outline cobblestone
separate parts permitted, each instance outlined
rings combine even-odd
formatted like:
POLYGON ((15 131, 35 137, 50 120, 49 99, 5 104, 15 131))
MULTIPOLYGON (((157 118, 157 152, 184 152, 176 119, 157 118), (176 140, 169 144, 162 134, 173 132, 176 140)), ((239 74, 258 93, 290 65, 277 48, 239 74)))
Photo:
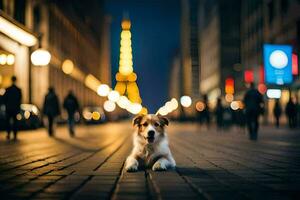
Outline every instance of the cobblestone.
POLYGON ((257 142, 248 140, 244 130, 235 128, 223 131, 217 131, 213 128, 208 130, 196 124, 187 123, 181 124, 174 123, 168 129, 171 149, 177 163, 177 169, 161 172, 154 172, 148 169, 133 173, 128 173, 123 170, 124 162, 132 147, 131 136, 133 130, 128 122, 114 123, 97 126, 82 126, 77 128, 76 138, 70 138, 65 127, 59 127, 54 138, 48 138, 44 129, 32 131, 21 132, 18 142, 6 141, 4 132, 0 134, 0 191, 1 199, 173 199, 296 199, 300 199, 300 143, 299 130, 292 131, 283 128, 279 129, 263 126, 257 142))

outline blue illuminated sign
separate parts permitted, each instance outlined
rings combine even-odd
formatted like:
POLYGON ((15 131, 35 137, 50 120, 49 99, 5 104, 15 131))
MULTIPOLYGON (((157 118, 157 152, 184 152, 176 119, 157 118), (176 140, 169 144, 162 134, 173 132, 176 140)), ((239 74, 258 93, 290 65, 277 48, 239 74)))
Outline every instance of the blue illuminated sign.
POLYGON ((264 51, 264 61, 265 77, 266 83, 271 84, 281 85, 288 84, 292 82, 292 47, 288 45, 277 45, 265 44, 263 49, 264 51))

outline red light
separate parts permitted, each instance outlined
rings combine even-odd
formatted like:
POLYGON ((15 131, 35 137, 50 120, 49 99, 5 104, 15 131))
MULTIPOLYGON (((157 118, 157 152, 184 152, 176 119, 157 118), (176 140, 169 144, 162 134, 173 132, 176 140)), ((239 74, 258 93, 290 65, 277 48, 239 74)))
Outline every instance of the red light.
POLYGON ((296 54, 292 54, 292 74, 294 75, 298 75, 298 56, 296 54))
POLYGON ((254 77, 253 72, 252 70, 245 70, 244 75, 244 79, 246 83, 252 83, 254 81, 254 77))
POLYGON ((234 94, 234 79, 232 78, 227 78, 225 81, 225 93, 228 94, 234 94))

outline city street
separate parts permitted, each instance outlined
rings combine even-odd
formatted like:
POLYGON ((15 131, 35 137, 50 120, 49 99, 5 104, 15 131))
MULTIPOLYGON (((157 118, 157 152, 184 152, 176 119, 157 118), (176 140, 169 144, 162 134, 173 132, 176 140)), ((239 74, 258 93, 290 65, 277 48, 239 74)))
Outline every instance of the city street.
POLYGON ((150 170, 128 173, 123 170, 124 161, 132 148, 131 135, 133 130, 129 122, 122 122, 91 126, 81 126, 77 128, 76 137, 70 138, 65 127, 58 127, 55 137, 49 138, 44 129, 20 132, 18 142, 6 141, 4 131, 0 135, 0 191, 1 199, 232 199, 299 199, 300 175, 300 148, 299 130, 291 131, 285 128, 277 129, 269 127, 262 127, 257 141, 249 141, 243 129, 233 128, 227 131, 216 131, 214 127, 209 130, 196 124, 189 123, 183 124, 171 122, 168 130, 171 150, 177 163, 177 169, 164 172, 154 172, 150 170))

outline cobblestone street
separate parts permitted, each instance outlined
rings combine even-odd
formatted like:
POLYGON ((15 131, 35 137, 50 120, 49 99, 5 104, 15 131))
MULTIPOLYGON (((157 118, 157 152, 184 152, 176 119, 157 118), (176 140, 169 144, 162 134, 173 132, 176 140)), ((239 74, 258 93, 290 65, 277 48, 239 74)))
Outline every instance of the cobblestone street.
POLYGON ((132 148, 131 135, 133 130, 128 122, 122 123, 112 123, 96 126, 81 126, 77 128, 77 134, 75 138, 70 138, 65 127, 58 127, 55 138, 49 138, 43 129, 32 131, 20 132, 18 142, 6 141, 4 132, 0 134, 0 186, 1 199, 265 199, 299 199, 300 177, 300 148, 299 131, 290 131, 284 128, 277 129, 262 127, 258 141, 249 141, 243 130, 235 128, 227 131, 217 131, 213 128, 209 131, 194 124, 180 124, 172 123, 168 129, 171 149, 177 163, 177 169, 164 172, 154 172, 150 170, 128 173, 123 170, 124 161, 132 148))

